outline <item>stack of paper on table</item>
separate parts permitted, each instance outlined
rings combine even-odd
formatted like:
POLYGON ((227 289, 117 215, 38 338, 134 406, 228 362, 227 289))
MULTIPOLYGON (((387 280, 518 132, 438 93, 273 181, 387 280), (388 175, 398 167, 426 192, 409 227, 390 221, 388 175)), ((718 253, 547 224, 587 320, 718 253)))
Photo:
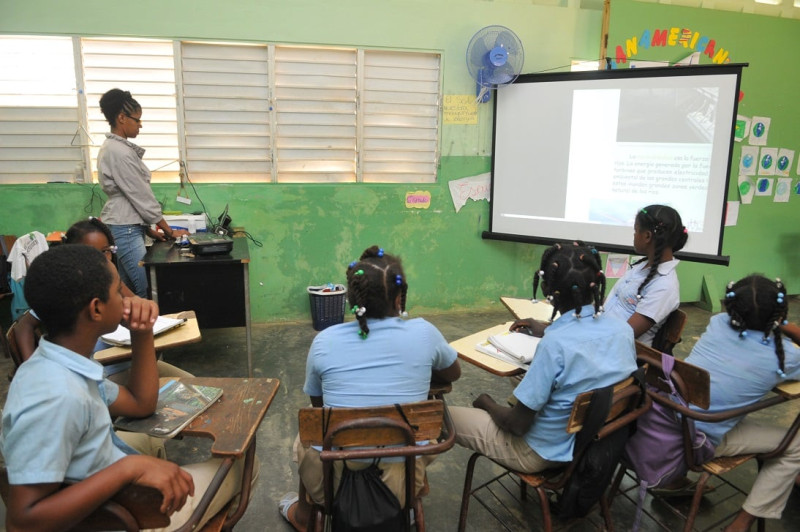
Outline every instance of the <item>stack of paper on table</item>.
MULTIPOLYGON (((131 345, 130 330, 120 324, 114 332, 101 336, 100 339, 107 344, 119 346, 127 346, 131 345)), ((154 336, 172 329, 186 322, 185 318, 170 318, 159 315, 153 327, 154 336)))
POLYGON ((116 427, 126 431, 144 433, 157 437, 166 438, 173 438, 194 419, 211 406, 223 393, 222 388, 189 384, 174 380, 169 380, 159 391, 158 401, 155 413, 145 418, 136 418, 120 417, 113 423, 116 427))
POLYGON ((526 368, 533 358, 538 344, 541 338, 535 337, 519 332, 503 331, 505 332, 489 336, 487 340, 476 344, 475 349, 481 352, 519 367, 526 368))

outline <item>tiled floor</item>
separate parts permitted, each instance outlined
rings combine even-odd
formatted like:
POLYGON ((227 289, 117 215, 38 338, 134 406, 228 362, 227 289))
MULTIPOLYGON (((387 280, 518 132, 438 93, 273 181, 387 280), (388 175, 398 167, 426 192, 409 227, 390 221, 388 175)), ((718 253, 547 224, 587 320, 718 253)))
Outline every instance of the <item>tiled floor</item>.
MULTIPOLYGON (((252 327, 256 376, 268 376, 280 379, 281 387, 258 433, 258 454, 261 470, 249 509, 236 529, 243 532, 292 530, 278 514, 277 502, 286 491, 297 491, 296 468, 291 459, 291 446, 297 430, 297 410, 309 403, 302 391, 306 353, 315 334, 310 319, 301 323, 257 324, 252 327)), ((165 360, 197 375, 210 376, 246 376, 245 334, 243 329, 204 330, 201 343, 165 352, 165 360)), ((427 527, 432 532, 456 530, 465 466, 470 451, 457 447, 436 460, 428 469, 431 492, 424 502, 427 527)), ((453 312, 426 316, 451 341, 490 326, 510 320, 510 314, 499 303, 495 307, 473 312, 453 312)), ((463 364, 463 375, 446 399, 450 405, 469 405, 479 393, 487 392, 497 398, 507 397, 512 389, 506 379, 493 376, 475 367, 463 364)), ((721 487, 705 497, 697 525, 699 530, 721 528, 728 513, 736 511, 742 499, 721 487)), ((682 522, 670 509, 648 496, 645 502, 646 514, 642 522, 642 531, 680 530, 682 522)), ((710 314, 691 305, 683 306, 689 317, 682 342, 676 349, 677 356, 685 356, 705 327, 710 314)), ((768 521, 768 531, 800 531, 800 493, 794 493, 781 520, 768 521)), ((509 530, 538 530, 538 502, 529 498, 523 505, 512 503, 513 513, 530 523, 509 524, 509 530)), ((180 462, 194 461, 206 452, 207 446, 202 440, 185 440, 171 445, 172 458, 180 462)), ((616 530, 629 530, 632 523, 635 505, 629 497, 617 496, 612 508, 616 530)), ((467 529, 472 531, 503 530, 481 505, 472 503, 467 529)), ((588 519, 567 523, 556 522, 560 529, 573 531, 597 530, 601 521, 596 511, 588 519)), ((748 491, 755 473, 754 467, 747 466, 730 478, 748 491)), ((770 415, 791 420, 800 407, 799 403, 773 408, 770 415)), ((0 402, 7 392, 5 377, 10 362, 0 357, 0 402)), ((476 471, 476 482, 489 478, 495 468, 482 461, 476 471)), ((800 303, 794 302, 797 311, 794 321, 800 316, 800 303)))

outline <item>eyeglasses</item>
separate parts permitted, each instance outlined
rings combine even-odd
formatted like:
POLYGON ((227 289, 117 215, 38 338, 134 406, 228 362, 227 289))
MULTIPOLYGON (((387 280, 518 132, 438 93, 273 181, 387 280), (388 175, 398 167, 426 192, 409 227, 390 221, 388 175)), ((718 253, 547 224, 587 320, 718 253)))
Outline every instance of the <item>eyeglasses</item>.
POLYGON ((126 114, 124 115, 133 120, 139 125, 141 125, 142 122, 141 119, 137 118, 134 117, 129 114, 125 113, 126 114))
POLYGON ((114 245, 106 247, 102 249, 103 254, 104 253, 116 254, 118 250, 118 246, 114 245))

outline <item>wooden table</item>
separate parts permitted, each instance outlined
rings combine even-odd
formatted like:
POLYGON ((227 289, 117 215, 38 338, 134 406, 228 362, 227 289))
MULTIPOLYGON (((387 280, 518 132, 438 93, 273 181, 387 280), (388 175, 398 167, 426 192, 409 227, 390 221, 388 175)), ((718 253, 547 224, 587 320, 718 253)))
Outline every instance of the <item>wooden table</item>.
POLYGON ((534 301, 527 298, 516 298, 503 296, 499 299, 513 315, 517 319, 533 318, 540 321, 549 321, 552 314, 553 306, 546 300, 538 300, 534 301))
POLYGON ((233 250, 228 254, 196 256, 169 242, 156 242, 148 250, 141 263, 147 270, 151 298, 158 303, 162 313, 175 312, 187 308, 195 309, 200 328, 245 327, 247 358, 247 376, 253 376, 249 282, 249 250, 246 238, 233 238, 233 250))
MULTIPOLYGON (((165 315, 165 317, 174 318, 185 318, 186 322, 179 326, 155 337, 154 340, 156 351, 164 350, 170 348, 193 343, 197 343, 202 339, 197 318, 194 311, 184 311, 176 313, 165 315)), ((101 364, 107 365, 123 361, 130 359, 132 352, 131 346, 115 346, 95 352, 92 358, 101 364)))
POLYGON ((225 523, 226 530, 232 528, 244 513, 249 503, 256 444, 256 432, 279 388, 279 380, 270 378, 229 378, 196 377, 192 378, 161 378, 162 385, 169 380, 179 380, 185 383, 223 388, 223 395, 219 400, 189 424, 181 433, 184 436, 206 437, 214 440, 211 449, 212 456, 224 459, 201 501, 200 506, 211 500, 236 460, 244 456, 245 460, 240 501, 234 513, 229 516, 225 523))

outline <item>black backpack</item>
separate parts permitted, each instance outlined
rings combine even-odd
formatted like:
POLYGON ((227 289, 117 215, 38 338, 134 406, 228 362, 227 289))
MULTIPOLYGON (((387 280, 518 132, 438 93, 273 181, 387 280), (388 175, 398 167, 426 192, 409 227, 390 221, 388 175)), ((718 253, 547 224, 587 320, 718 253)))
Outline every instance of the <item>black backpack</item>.
MULTIPOLYGON (((604 425, 612 403, 614 385, 595 390, 586 413, 586 418, 583 427, 576 437, 574 456, 578 456, 585 449, 563 490, 557 504, 559 518, 566 519, 585 516, 600 499, 604 492, 610 484, 617 466, 623 454, 627 441, 635 429, 633 424, 625 426, 600 440, 595 440, 595 436, 604 425)), ((634 375, 643 387, 643 375, 639 369, 634 375)))
POLYGON ((0 235, 0 294, 6 294, 11 292, 10 281, 10 265, 7 261, 10 250, 6 249, 5 239, 3 235, 0 235))

